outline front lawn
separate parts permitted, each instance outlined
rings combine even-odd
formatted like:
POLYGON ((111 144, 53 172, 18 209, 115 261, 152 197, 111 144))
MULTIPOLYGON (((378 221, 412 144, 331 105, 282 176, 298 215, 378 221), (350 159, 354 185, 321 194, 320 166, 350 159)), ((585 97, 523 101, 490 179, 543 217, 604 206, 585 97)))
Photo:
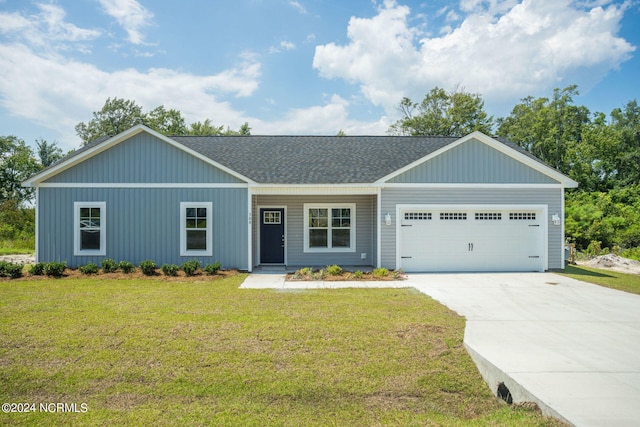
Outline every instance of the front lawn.
POLYGON ((203 425, 256 426, 281 425, 299 426, 452 425, 562 425, 535 412, 510 408, 495 399, 462 346, 464 319, 427 297, 411 289, 347 289, 288 291, 238 289, 244 274, 211 281, 118 280, 95 277, 0 282, 0 394, 3 403, 36 403, 36 413, 0 413, 0 425, 203 425), (40 402, 51 410, 51 403, 62 403, 79 412, 42 412, 40 402))
POLYGON ((568 277, 610 288, 636 294, 640 294, 640 275, 634 274, 629 274, 608 270, 596 269, 583 266, 567 265, 564 271, 558 273, 568 277))

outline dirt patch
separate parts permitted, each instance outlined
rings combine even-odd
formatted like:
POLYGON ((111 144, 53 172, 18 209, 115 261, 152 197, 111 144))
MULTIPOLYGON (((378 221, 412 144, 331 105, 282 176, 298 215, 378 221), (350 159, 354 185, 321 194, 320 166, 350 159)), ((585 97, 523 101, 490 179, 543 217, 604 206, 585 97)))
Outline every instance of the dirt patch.
POLYGON ((640 262, 613 254, 608 254, 606 255, 599 256, 589 260, 576 262, 579 265, 595 268, 616 271, 631 274, 640 274, 640 262))

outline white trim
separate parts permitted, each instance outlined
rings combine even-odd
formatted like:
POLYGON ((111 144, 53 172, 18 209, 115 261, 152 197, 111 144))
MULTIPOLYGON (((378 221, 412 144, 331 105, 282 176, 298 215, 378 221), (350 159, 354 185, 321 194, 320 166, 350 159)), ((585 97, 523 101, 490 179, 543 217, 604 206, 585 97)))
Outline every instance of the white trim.
POLYGON ((404 167, 397 170, 386 176, 379 179, 376 183, 383 183, 400 175, 440 155, 445 152, 450 150, 473 139, 485 144, 547 176, 568 188, 574 188, 578 186, 578 183, 552 168, 537 161, 478 131, 474 132, 459 139, 415 161, 404 167))
POLYGON ((563 184, 537 184, 515 183, 507 183, 503 184, 493 183, 384 183, 382 188, 437 188, 452 189, 463 188, 486 189, 516 189, 520 188, 525 189, 547 189, 551 188, 556 189, 564 188, 563 184))
POLYGON ((39 189, 37 186, 35 189, 35 263, 41 262, 39 260, 39 189))
POLYGON ((298 185, 294 184, 276 185, 271 184, 257 185, 252 184, 250 187, 255 195, 375 195, 379 186, 375 184, 302 184, 298 185))
POLYGON ((107 221, 106 202, 88 202, 76 201, 74 204, 74 210, 73 214, 74 222, 73 226, 74 240, 74 256, 106 256, 106 229, 107 221), (80 210, 83 208, 100 208, 100 249, 96 250, 81 250, 80 216, 80 210))
POLYGON ((351 253, 356 251, 356 203, 304 203, 303 206, 303 253, 332 253, 347 252, 351 253), (331 241, 332 237, 331 230, 331 210, 336 208, 347 208, 351 210, 350 215, 350 246, 347 248, 335 248, 331 247, 331 241), (309 248, 309 209, 328 209, 328 223, 327 248, 309 248))
POLYGON ((252 209, 253 193, 251 188, 248 188, 247 195, 247 228, 248 232, 247 257, 248 255, 247 264, 247 270, 249 273, 252 272, 253 266, 253 240, 252 209))
POLYGON ((136 135, 140 133, 145 132, 221 170, 239 179, 248 183, 254 182, 246 177, 179 143, 170 138, 155 131, 143 125, 137 125, 96 145, 64 161, 57 165, 45 170, 22 183, 23 186, 35 186, 52 177, 94 156, 136 135))
POLYGON ((213 243, 212 232, 212 214, 213 206, 212 202, 180 202, 180 256, 212 256, 213 243), (207 208, 206 224, 206 250, 188 250, 186 247, 187 234, 186 223, 186 212, 187 208, 207 208))
POLYGON ((560 268, 564 270, 566 261, 565 256, 565 243, 566 239, 565 232, 565 193, 564 188, 561 192, 561 210, 560 214, 561 222, 561 263, 560 268))
POLYGON ((37 187, 46 188, 248 188, 248 184, 244 183, 42 183, 37 185, 37 187))
POLYGON ((396 258, 395 262, 396 269, 401 267, 401 224, 400 215, 402 211, 410 209, 423 210, 427 209, 440 210, 445 209, 468 210, 531 210, 540 212, 543 237, 542 247, 543 255, 543 272, 549 269, 548 227, 549 222, 548 209, 548 205, 544 204, 396 204, 396 235, 396 258))
POLYGON ((381 252, 382 247, 381 242, 382 220, 382 202, 381 197, 382 189, 378 187, 377 196, 376 194, 377 200, 377 206, 376 211, 377 215, 377 225, 376 223, 377 230, 376 249, 377 255, 376 264, 376 268, 380 268, 381 266, 382 255, 381 252))
POLYGON ((257 237, 256 241, 257 245, 257 261, 259 265, 262 264, 261 255, 261 232, 262 218, 260 214, 261 209, 283 209, 283 213, 284 217, 282 219, 284 226, 284 232, 285 238, 284 245, 284 265, 287 265, 287 244, 288 240, 287 225, 287 205, 257 205, 257 215, 256 215, 259 219, 257 225, 257 237))

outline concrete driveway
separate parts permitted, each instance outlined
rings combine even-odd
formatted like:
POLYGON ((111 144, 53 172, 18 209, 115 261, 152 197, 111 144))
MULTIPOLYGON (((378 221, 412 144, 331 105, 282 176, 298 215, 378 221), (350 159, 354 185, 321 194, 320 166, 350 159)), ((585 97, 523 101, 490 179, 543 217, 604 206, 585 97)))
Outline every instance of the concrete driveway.
POLYGON ((496 392, 500 381, 508 387, 515 401, 535 401, 545 413, 558 417, 578 426, 637 426, 640 422, 640 296, 600 287, 549 273, 488 273, 484 274, 410 274, 407 284, 434 298, 466 318, 465 344, 492 390, 496 392))

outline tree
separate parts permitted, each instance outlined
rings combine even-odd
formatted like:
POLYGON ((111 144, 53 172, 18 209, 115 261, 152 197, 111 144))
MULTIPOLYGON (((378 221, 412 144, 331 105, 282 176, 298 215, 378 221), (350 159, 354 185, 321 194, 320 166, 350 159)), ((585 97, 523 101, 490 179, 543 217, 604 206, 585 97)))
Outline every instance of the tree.
POLYGON ((590 112, 586 107, 573 105, 573 97, 579 94, 577 86, 572 85, 562 89, 554 89, 553 98, 540 98, 534 99, 530 97, 525 98, 513 108, 509 116, 498 120, 498 135, 506 137, 562 172, 569 174, 571 167, 571 162, 566 153, 574 146, 581 142, 583 127, 590 122, 590 112))
POLYGON ((42 168, 45 168, 49 166, 62 158, 63 156, 62 150, 58 147, 56 142, 50 143, 43 139, 39 139, 41 140, 36 140, 36 144, 38 149, 37 152, 42 168))
POLYGON ((14 136, 8 136, 4 137, 0 137, 0 203, 8 200, 12 200, 20 204, 30 199, 33 193, 33 188, 22 187, 21 183, 39 170, 40 167, 31 150, 24 141, 14 136))
POLYGON ((441 88, 435 87, 425 96, 421 103, 417 103, 406 97, 400 102, 399 109, 403 117, 389 128, 388 133, 394 135, 403 135, 462 136, 475 131, 480 131, 488 134, 492 134, 493 118, 484 111, 484 102, 479 94, 466 93, 463 89, 457 89, 449 93, 441 88))
POLYGON ((611 116, 612 120, 611 127, 620 133, 621 143, 616 152, 617 156, 616 170, 618 177, 618 185, 623 186, 640 183, 640 107, 635 99, 627 103, 624 109, 617 108, 612 111, 611 116))
POLYGON ((152 110, 144 119, 144 123, 151 128, 165 135, 171 135, 178 136, 187 134, 187 127, 184 119, 182 116, 180 111, 174 109, 166 110, 162 105, 152 110))
POLYGON ((251 135, 251 129, 248 123, 246 122, 242 125, 238 131, 231 130, 228 126, 225 131, 224 125, 218 126, 212 125, 211 119, 205 119, 204 123, 199 121, 191 124, 187 134, 194 136, 246 136, 251 135))
POLYGON ((133 101, 121 99, 117 98, 108 98, 100 111, 93 113, 93 119, 87 123, 81 122, 75 128, 77 135, 82 139, 82 145, 85 145, 102 136, 112 136, 117 134, 134 126, 145 122, 145 116, 142 112, 142 108, 133 101))

